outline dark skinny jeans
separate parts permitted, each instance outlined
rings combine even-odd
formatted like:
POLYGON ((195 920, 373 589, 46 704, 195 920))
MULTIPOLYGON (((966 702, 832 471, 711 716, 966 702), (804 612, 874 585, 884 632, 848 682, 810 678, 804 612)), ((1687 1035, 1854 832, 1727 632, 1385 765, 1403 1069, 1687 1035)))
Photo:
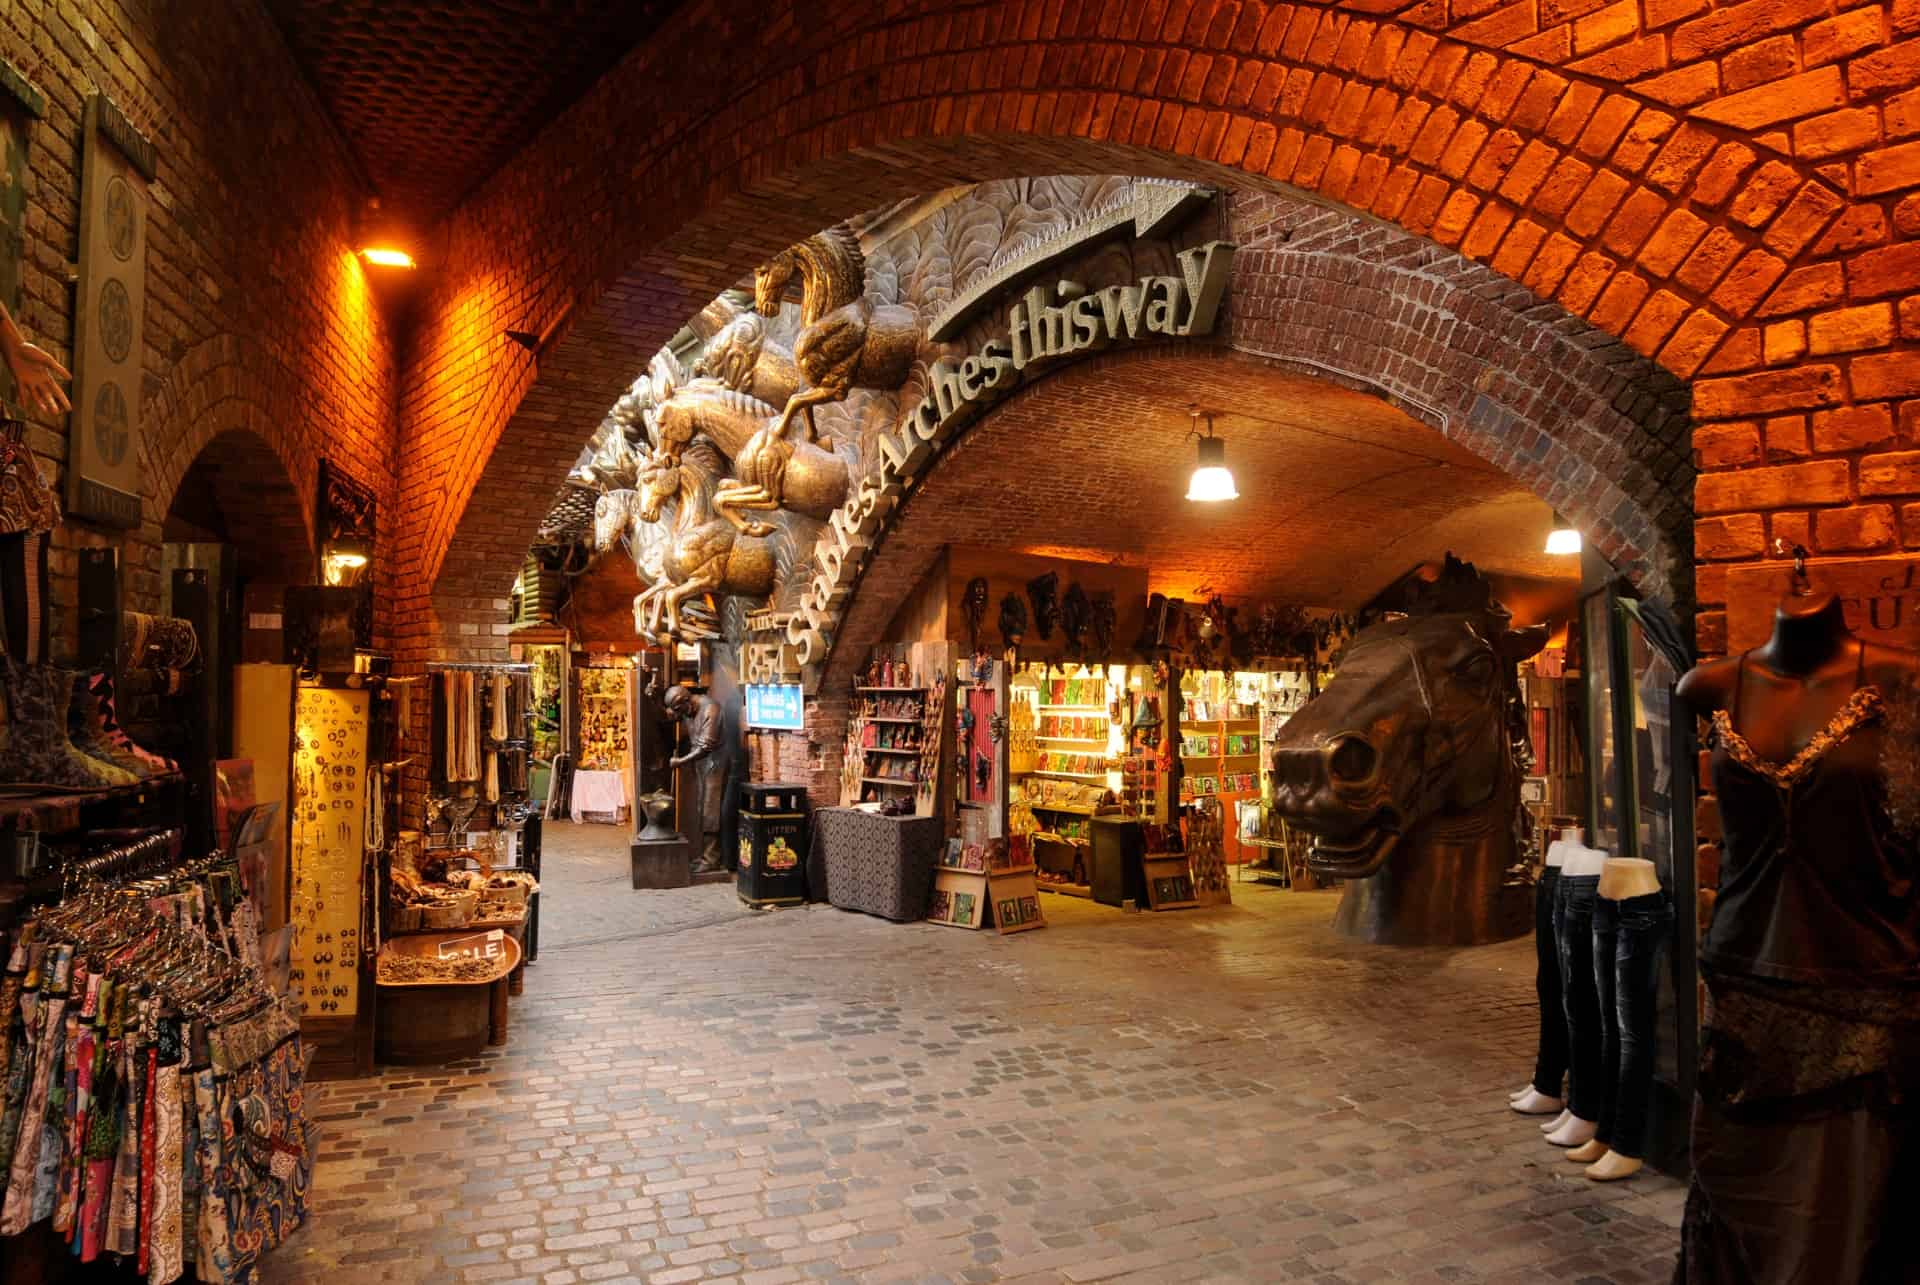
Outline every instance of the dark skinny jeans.
POLYGON ((1603 1077, 1602 1064, 1603 1032, 1593 955, 1593 923, 1599 876, 1569 876, 1561 874, 1555 902, 1555 933, 1560 952, 1562 991, 1570 1049, 1568 1110, 1583 1121, 1597 1121, 1601 1109, 1603 1077))
POLYGON ((1596 1137, 1613 1151, 1628 1158, 1643 1158, 1655 1052, 1655 1026, 1661 958, 1672 932, 1673 912, 1664 891, 1615 901, 1597 897, 1592 920, 1593 969, 1602 1023, 1600 1112, 1596 1137))
POLYGON ((1557 1098, 1562 1096, 1569 1058, 1569 1040, 1561 979, 1561 964, 1554 922, 1560 869, 1548 866, 1542 872, 1536 885, 1535 910, 1536 951, 1537 960, 1536 985, 1540 1024, 1536 1063, 1532 1079, 1532 1087, 1542 1095, 1557 1098))

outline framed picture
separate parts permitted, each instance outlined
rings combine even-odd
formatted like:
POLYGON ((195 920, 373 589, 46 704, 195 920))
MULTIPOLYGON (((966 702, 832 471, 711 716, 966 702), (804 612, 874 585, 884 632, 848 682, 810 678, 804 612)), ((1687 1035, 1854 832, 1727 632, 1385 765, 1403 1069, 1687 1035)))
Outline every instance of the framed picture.
POLYGON ((1001 935, 1045 927, 1045 921, 1040 905, 1037 882, 1033 873, 1025 872, 992 879, 990 883, 995 925, 1001 935))
POLYGON ((935 884, 927 917, 929 922, 976 930, 984 924, 984 909, 987 903, 987 880, 984 875, 940 868, 935 875, 935 884))
POLYGON ((1168 860, 1153 860, 1150 856, 1145 863, 1144 870, 1150 908, 1155 911, 1193 907, 1198 905, 1197 894, 1191 871, 1184 857, 1168 860))

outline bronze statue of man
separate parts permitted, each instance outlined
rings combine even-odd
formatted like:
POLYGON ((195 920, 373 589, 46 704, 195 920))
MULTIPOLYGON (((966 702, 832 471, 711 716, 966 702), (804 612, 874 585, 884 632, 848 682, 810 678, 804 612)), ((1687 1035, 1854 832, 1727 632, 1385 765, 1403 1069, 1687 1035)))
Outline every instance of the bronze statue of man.
POLYGON ((687 748, 670 759, 671 768, 690 767, 696 797, 688 802, 697 804, 702 844, 693 866, 694 873, 715 873, 726 868, 720 850, 720 808, 725 776, 720 764, 709 760, 724 738, 724 714, 718 701, 684 686, 672 686, 660 699, 666 711, 686 726, 687 748))

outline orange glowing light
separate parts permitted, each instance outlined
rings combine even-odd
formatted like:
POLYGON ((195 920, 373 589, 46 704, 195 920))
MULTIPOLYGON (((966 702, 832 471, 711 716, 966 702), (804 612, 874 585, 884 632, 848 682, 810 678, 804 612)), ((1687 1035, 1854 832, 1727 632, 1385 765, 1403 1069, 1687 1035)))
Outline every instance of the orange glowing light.
POLYGON ((415 262, 411 255, 403 250, 387 247, 368 247, 361 250, 362 257, 370 264, 378 266, 411 269, 415 267, 415 262))

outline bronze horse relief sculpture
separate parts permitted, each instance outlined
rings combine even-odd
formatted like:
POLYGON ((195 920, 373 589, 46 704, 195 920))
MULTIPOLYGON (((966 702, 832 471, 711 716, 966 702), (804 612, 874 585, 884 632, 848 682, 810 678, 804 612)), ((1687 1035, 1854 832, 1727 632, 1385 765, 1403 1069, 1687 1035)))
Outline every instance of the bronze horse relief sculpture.
POLYGON ((1519 859, 1516 838, 1523 770, 1514 739, 1517 663, 1538 652, 1547 638, 1546 626, 1516 629, 1477 571, 1449 555, 1443 575, 1399 612, 1364 627, 1348 645, 1330 685, 1283 726, 1272 756, 1275 808, 1289 823, 1315 836, 1307 861, 1315 873, 1347 883, 1333 923, 1341 934, 1374 943, 1400 945, 1474 945, 1518 935, 1529 928, 1527 889, 1507 884, 1507 871, 1519 859))
POLYGON ((657 638, 683 636, 682 608, 689 600, 708 593, 764 597, 772 591, 776 572, 775 554, 766 540, 742 535, 731 522, 714 510, 715 470, 709 464, 710 452, 698 448, 678 457, 651 455, 639 471, 633 514, 638 523, 659 522, 666 501, 675 501, 673 523, 661 557, 661 577, 635 600, 636 623, 642 633, 657 638))
POLYGON ((705 435, 732 464, 733 476, 721 482, 713 498, 714 511, 745 535, 760 538, 774 533, 773 524, 744 517, 746 512, 789 510, 824 522, 846 500, 850 486, 850 472, 846 459, 810 440, 792 441, 780 428, 776 408, 709 378, 697 378, 676 388, 650 412, 656 439, 655 456, 675 461, 696 436, 705 435))
POLYGON ((818 438, 810 407, 819 403, 843 401, 854 387, 893 389, 905 382, 923 335, 920 320, 912 307, 871 303, 866 296, 866 263, 857 236, 843 224, 821 232, 776 255, 755 272, 755 305, 762 316, 776 316, 787 285, 797 273, 803 286, 801 329, 792 355, 806 386, 788 398, 772 431, 783 439, 796 412, 807 411, 809 442, 818 438))

